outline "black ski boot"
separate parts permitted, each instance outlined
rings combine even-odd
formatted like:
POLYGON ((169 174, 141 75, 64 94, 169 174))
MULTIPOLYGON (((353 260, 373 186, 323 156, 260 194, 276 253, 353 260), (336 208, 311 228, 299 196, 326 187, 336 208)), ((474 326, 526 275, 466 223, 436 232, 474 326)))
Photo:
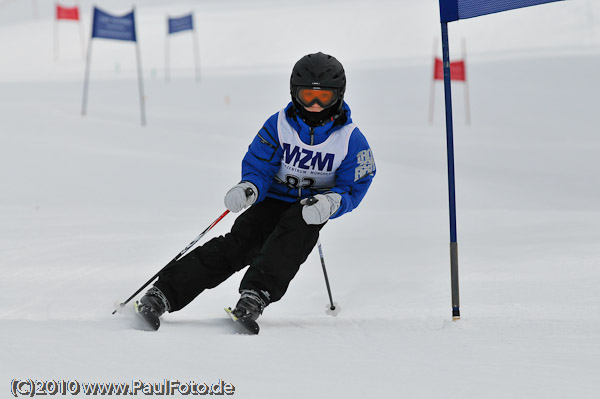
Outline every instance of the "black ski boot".
POLYGON ((152 330, 157 330, 160 326, 160 316, 171 309, 170 308, 169 302, 162 292, 157 287, 151 287, 139 301, 136 301, 135 306, 136 313, 141 317, 152 330))
POLYGON ((261 314, 268 303, 259 293, 253 290, 241 290, 241 297, 237 303, 235 309, 231 312, 239 319, 250 319, 256 321, 261 314))
POLYGON ((240 290, 241 296, 234 309, 228 308, 225 309, 226 311, 239 328, 239 332, 246 334, 259 334, 259 326, 256 321, 263 311, 269 302, 269 294, 265 291, 258 292, 253 290, 240 290))

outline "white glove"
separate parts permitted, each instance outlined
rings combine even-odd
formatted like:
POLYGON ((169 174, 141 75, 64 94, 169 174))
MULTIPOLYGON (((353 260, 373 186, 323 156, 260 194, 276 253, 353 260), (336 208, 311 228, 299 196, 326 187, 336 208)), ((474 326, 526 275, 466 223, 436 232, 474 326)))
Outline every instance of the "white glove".
POLYGON ((232 188, 225 194, 224 203, 226 208, 232 212, 236 213, 253 204, 256 200, 258 191, 255 185, 249 182, 243 181, 232 188))
POLYGON ((329 192, 324 194, 318 194, 313 197, 304 199, 299 202, 303 205, 302 212, 303 218, 308 225, 317 225, 325 223, 338 209, 340 207, 342 198, 340 194, 333 192, 329 192))

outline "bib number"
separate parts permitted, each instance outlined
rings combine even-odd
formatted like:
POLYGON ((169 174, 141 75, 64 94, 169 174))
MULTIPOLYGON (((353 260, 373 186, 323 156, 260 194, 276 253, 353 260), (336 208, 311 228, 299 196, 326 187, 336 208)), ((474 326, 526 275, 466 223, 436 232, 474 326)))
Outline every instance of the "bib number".
POLYGON ((307 177, 303 177, 300 181, 300 178, 297 176, 289 174, 286 174, 286 179, 285 184, 289 187, 294 189, 298 189, 299 188, 304 189, 311 188, 315 183, 315 179, 307 177))

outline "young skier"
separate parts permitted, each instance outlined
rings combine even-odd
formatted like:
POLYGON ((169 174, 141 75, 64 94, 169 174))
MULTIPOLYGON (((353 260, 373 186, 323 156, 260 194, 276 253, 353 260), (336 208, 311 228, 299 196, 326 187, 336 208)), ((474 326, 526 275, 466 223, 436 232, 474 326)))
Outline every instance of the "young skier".
POLYGON ((321 229, 327 221, 341 216, 357 207, 365 195, 376 172, 373 155, 367 141, 350 117, 350 108, 344 101, 346 78, 342 64, 334 57, 320 52, 302 57, 293 68, 290 81, 291 103, 269 118, 253 140, 242 162, 242 180, 226 193, 224 200, 226 208, 236 213, 249 208, 235 220, 230 233, 213 239, 192 251, 164 270, 157 281, 136 304, 137 312, 156 330, 160 325, 159 317, 165 312, 173 312, 183 308, 205 289, 216 287, 236 272, 249 266, 240 284, 239 292, 241 296, 232 314, 238 319, 255 321, 269 304, 280 300, 285 293, 289 284, 316 244, 321 229))

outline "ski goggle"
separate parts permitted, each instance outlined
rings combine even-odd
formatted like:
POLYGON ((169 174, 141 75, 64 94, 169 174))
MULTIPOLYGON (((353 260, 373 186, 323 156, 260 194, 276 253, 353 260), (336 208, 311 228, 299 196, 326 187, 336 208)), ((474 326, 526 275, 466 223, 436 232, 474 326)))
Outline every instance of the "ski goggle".
POLYGON ((305 107, 309 107, 316 103, 322 107, 327 108, 334 104, 338 99, 338 93, 337 89, 324 88, 314 87, 299 87, 296 91, 296 98, 299 103, 305 107))

